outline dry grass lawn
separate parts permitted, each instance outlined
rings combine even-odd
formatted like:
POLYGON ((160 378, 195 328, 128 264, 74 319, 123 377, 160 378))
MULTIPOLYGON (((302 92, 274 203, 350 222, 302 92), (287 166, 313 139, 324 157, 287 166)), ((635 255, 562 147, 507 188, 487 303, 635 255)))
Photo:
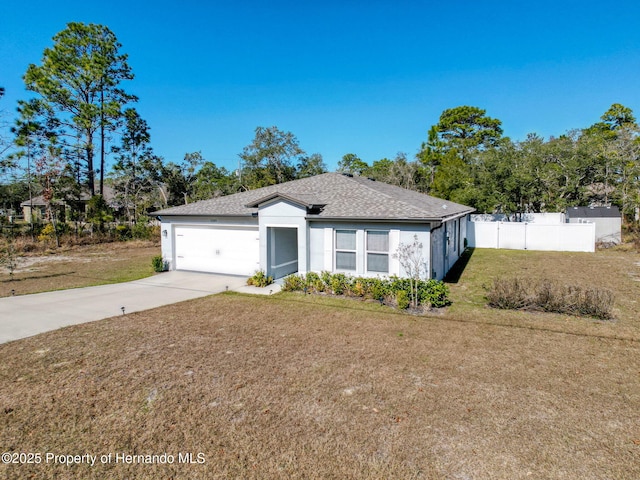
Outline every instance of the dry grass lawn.
POLYGON ((43 455, 41 465, 0 465, 0 478, 172 478, 176 479, 263 478, 604 479, 640 479, 640 332, 634 306, 640 284, 632 278, 616 283, 618 321, 604 322, 545 314, 489 310, 482 303, 481 283, 503 269, 528 267, 532 273, 549 275, 570 269, 576 281, 595 282, 606 280, 605 263, 628 272, 638 256, 620 252, 604 252, 574 260, 553 254, 529 255, 476 250, 461 277, 451 286, 455 304, 445 312, 422 318, 390 312, 377 304, 292 294, 259 297, 225 294, 68 328, 0 346, 0 452, 37 452, 43 455), (67 466, 45 462, 44 453, 113 455, 109 464, 67 466), (115 454, 174 454, 174 464, 115 464, 115 454), (180 463, 178 453, 202 453, 203 464, 180 463))
POLYGON ((12 277, 5 268, 0 267, 0 297, 9 296, 13 293, 19 295, 48 291, 136 280, 153 274, 151 263, 152 256, 160 254, 159 244, 148 241, 128 241, 83 246, 65 247, 47 254, 35 253, 18 257, 18 267, 12 277))
MULTIPOLYGON (((449 310, 450 314, 455 313, 457 319, 514 325, 533 328, 546 328, 556 331, 640 340, 640 253, 611 249, 595 253, 547 252, 477 249, 467 257, 469 262, 460 277, 451 279, 450 287, 453 305, 449 310), (495 277, 508 277, 518 276, 531 278, 556 280, 563 284, 610 289, 615 294, 614 309, 615 321, 577 321, 575 317, 563 315, 538 314, 489 310, 485 307, 484 286, 489 286, 495 277)), ((456 277, 455 270, 452 276, 456 277)))

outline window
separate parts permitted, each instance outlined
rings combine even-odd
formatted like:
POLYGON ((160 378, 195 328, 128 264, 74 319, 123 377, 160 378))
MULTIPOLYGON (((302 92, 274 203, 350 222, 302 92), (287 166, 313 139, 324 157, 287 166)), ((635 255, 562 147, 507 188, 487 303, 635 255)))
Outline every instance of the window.
POLYGON ((356 271, 356 230, 336 230, 335 266, 336 270, 341 270, 356 271))
POLYGON ((389 272, 389 231, 366 231, 366 254, 367 272, 385 273, 389 272))

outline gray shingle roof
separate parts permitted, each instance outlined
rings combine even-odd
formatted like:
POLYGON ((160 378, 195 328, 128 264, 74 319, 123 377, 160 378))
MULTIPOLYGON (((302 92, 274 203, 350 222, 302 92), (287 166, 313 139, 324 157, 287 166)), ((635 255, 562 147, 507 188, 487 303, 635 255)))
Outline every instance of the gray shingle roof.
POLYGON ((622 217, 617 206, 603 207, 588 207, 582 206, 580 207, 568 207, 565 214, 570 218, 617 218, 622 217))
MULTIPOLYGON (((116 196, 115 190, 107 185, 104 185, 104 198, 111 207, 117 205, 116 196)), ((45 206, 46 202, 43 195, 35 196, 32 200, 27 199, 23 201, 20 205, 21 207, 28 206, 32 204, 35 206, 45 206)), ((80 197, 80 201, 88 202, 91 198, 91 196, 87 190, 82 190, 80 197)), ((60 205, 66 202, 56 199, 51 203, 60 205)))
POLYGON ((357 176, 348 176, 337 173, 326 173, 320 175, 212 199, 166 209, 153 213, 162 216, 242 216, 255 214, 259 210, 252 203, 279 193, 284 197, 303 199, 317 205, 324 205, 323 210, 313 217, 326 218, 388 219, 393 220, 430 219, 439 220, 473 211, 471 207, 466 206, 395 186, 357 176))

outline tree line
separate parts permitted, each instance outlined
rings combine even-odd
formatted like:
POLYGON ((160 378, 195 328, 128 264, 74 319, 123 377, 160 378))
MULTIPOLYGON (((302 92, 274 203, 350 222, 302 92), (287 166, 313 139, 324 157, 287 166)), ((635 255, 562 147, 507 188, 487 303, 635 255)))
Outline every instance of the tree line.
MULTIPOLYGON (((105 187, 112 187, 124 218, 133 224, 146 219, 150 211, 314 175, 328 171, 320 153, 306 154, 294 134, 273 127, 256 127, 254 140, 239 153, 240 167, 232 172, 205 159, 200 152, 186 153, 180 162, 167 162, 153 151, 149 126, 134 107, 139 98, 126 90, 126 83, 135 77, 116 35, 103 25, 71 23, 53 38, 53 46, 44 50, 40 64, 30 64, 23 78, 27 89, 34 97, 18 102, 16 121, 5 129, 0 123, 0 210, 16 209, 23 200, 42 194, 48 206, 63 200, 77 216, 84 215, 83 198, 90 197, 93 213, 103 221, 109 220, 109 208, 104 199, 105 187)), ((546 139, 533 133, 520 142, 503 136, 502 121, 488 116, 483 108, 462 106, 444 110, 413 158, 404 153, 367 163, 353 153, 346 153, 338 163, 337 171, 364 176, 472 206, 480 212, 502 213, 559 211, 574 205, 619 205, 628 220, 636 222, 640 205, 640 131, 632 110, 620 104, 613 104, 594 125, 546 139)), ((47 207, 49 219, 54 220, 55 210, 47 207)), ((0 86, 0 100, 5 91, 0 86)))
POLYGON ((562 211, 569 206, 619 206, 628 221, 637 221, 640 204, 640 130, 631 109, 620 104, 613 104, 601 117, 599 121, 586 128, 572 130, 562 135, 545 139, 532 132, 525 140, 516 141, 504 136, 500 120, 487 116, 486 111, 477 107, 463 106, 445 110, 437 123, 430 128, 426 139, 413 161, 402 153, 392 160, 384 158, 369 165, 353 154, 344 155, 338 166, 340 171, 361 175, 401 186, 474 207, 478 212, 512 214, 562 211))
MULTIPOLYGON (((116 35, 105 26, 70 22, 65 29, 53 37, 53 46, 44 50, 40 64, 30 64, 23 78, 27 90, 34 93, 32 99, 18 101, 16 121, 9 127, 0 124, 0 132, 11 134, 0 137, 0 210, 18 210, 20 202, 41 195, 46 203, 48 220, 55 221, 55 203, 62 201, 71 208, 72 215, 84 216, 86 197, 91 198, 89 211, 102 223, 110 217, 104 196, 106 186, 114 190, 119 207, 132 224, 146 218, 149 211, 326 172, 326 167, 320 154, 307 155, 293 134, 281 131, 276 127, 257 127, 253 142, 240 153, 243 165, 236 171, 230 171, 207 160, 198 152, 186 153, 180 162, 167 162, 153 151, 149 126, 134 107, 139 98, 126 90, 126 83, 135 77, 116 35)), ((4 94, 4 88, 0 87, 0 99, 4 94)))

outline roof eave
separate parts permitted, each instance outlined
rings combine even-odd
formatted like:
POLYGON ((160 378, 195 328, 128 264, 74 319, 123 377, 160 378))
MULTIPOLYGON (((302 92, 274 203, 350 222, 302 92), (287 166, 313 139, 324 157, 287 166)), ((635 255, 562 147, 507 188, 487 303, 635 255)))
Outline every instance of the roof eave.
POLYGON ((304 218, 308 220, 331 221, 346 222, 371 222, 380 223, 384 222, 393 223, 423 223, 441 222, 446 219, 439 217, 362 217, 347 216, 345 217, 335 216, 308 215, 304 218))
POLYGON ((152 216, 173 217, 222 217, 226 218, 233 217, 253 217, 257 216, 257 212, 242 213, 232 214, 219 214, 197 213, 165 213, 162 211, 158 211, 148 214, 152 216))

